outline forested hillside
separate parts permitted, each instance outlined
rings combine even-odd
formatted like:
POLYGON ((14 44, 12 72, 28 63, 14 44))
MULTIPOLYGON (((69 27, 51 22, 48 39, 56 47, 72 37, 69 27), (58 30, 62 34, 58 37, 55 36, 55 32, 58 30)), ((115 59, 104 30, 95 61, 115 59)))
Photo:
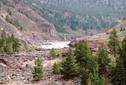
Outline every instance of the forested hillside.
POLYGON ((86 34, 91 34, 89 35, 96 33, 100 31, 106 30, 113 27, 113 26, 117 25, 120 21, 121 20, 125 18, 126 17, 125 13, 126 13, 125 7, 126 9, 126 1, 124 0, 88 0, 31 0, 25 0, 25 2, 31 5, 33 9, 37 11, 42 16, 50 22, 53 23, 56 28, 58 32, 68 32, 68 33, 72 32, 67 29, 73 29, 71 30, 77 31, 81 29, 87 32, 84 33, 86 34))

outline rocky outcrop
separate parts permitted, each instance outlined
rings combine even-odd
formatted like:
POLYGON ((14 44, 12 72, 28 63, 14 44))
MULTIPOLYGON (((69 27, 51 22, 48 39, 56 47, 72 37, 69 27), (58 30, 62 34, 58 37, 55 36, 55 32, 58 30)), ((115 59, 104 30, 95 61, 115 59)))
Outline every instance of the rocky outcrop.
MULTIPOLYGON (((35 44, 42 42, 44 40, 50 40, 61 39, 61 38, 57 32, 56 31, 54 26, 36 12, 27 5, 25 4, 20 0, 5 0, 7 1, 6 4, 0 6, 0 29, 4 30, 9 34, 15 34, 15 36, 26 41, 30 43, 35 44)), ((1 1, 0 3, 2 3, 1 1)))

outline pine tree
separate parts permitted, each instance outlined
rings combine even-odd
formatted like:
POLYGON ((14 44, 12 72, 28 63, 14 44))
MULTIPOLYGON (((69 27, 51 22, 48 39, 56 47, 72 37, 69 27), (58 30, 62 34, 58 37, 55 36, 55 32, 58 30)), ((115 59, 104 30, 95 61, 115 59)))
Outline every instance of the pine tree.
POLYGON ((33 79, 34 81, 38 81, 42 79, 43 75, 43 68, 41 59, 38 58, 35 62, 35 66, 33 72, 33 79))
POLYGON ((115 58, 118 52, 119 46, 119 42, 116 30, 114 28, 113 31, 112 31, 110 36, 109 39, 108 45, 111 52, 114 56, 115 58))
POLYGON ((91 56, 91 51, 88 46, 86 42, 84 43, 82 43, 77 46, 75 50, 75 55, 77 63, 82 67, 86 67, 88 58, 91 56))
POLYGON ((125 71, 126 69, 126 36, 122 42, 122 48, 120 52, 120 57, 123 63, 125 71))
POLYGON ((102 76, 102 75, 99 74, 99 66, 98 61, 94 58, 96 57, 92 57, 91 59, 90 57, 89 64, 89 68, 90 72, 89 77, 91 81, 92 85, 105 85, 105 80, 102 76))
POLYGON ((12 43, 13 50, 14 52, 18 52, 21 45, 19 40, 17 38, 16 39, 12 33, 11 37, 13 44, 12 43))
POLYGON ((125 80, 126 82, 125 77, 125 71, 123 63, 119 58, 117 61, 117 65, 116 66, 112 72, 112 81, 113 85, 126 85, 125 80))
POLYGON ((66 59, 62 62, 62 66, 61 73, 63 75, 64 79, 70 79, 76 76, 77 76, 78 72, 78 64, 77 66, 76 61, 72 53, 73 52, 69 53, 70 54, 66 56, 66 59))
POLYGON ((13 42, 10 36, 9 35, 6 39, 7 44, 5 48, 6 48, 6 53, 13 53, 13 49, 12 45, 13 47, 13 42))
POLYGON ((96 73, 93 73, 92 75, 91 73, 91 77, 92 85, 105 85, 105 78, 98 75, 100 74, 96 73))
POLYGON ((0 52, 4 54, 5 52, 6 54, 6 49, 7 43, 6 38, 7 40, 7 36, 4 30, 3 30, 1 34, 0 45, 0 52))
POLYGON ((77 63, 79 66, 79 73, 81 74, 79 74, 81 78, 81 85, 87 85, 88 82, 87 82, 89 78, 89 75, 91 68, 89 68, 90 66, 88 65, 91 65, 90 59, 92 56, 91 50, 89 48, 86 42, 82 43, 78 44, 78 45, 75 50, 75 54, 74 54, 76 58, 77 63))
POLYGON ((103 76, 106 76, 107 71, 109 63, 110 63, 110 60, 108 54, 106 50, 102 48, 101 47, 98 51, 97 55, 98 59, 99 69, 99 74, 103 76))
POLYGON ((61 68, 60 64, 54 63, 53 67, 52 71, 53 69, 53 74, 60 74, 61 70, 61 68))
POLYGON ((126 85, 126 37, 122 42, 122 46, 119 53, 119 56, 116 60, 116 66, 112 73, 113 74, 113 78, 112 81, 113 85, 126 85))
POLYGON ((13 34, 11 36, 7 35, 5 31, 2 31, 1 35, 0 44, 0 53, 9 53, 18 52, 19 49, 21 45, 19 40, 16 38, 15 38, 13 34))
POLYGON ((79 69, 79 70, 81 81, 81 85, 87 85, 88 84, 89 74, 89 70, 84 68, 83 68, 79 69))

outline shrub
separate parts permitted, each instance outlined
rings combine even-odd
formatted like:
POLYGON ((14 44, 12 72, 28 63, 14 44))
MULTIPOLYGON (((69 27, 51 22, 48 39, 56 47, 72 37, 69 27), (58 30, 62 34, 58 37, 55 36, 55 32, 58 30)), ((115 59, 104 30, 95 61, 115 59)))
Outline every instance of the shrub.
POLYGON ((52 49, 50 53, 51 57, 54 58, 58 55, 58 51, 56 49, 52 49))

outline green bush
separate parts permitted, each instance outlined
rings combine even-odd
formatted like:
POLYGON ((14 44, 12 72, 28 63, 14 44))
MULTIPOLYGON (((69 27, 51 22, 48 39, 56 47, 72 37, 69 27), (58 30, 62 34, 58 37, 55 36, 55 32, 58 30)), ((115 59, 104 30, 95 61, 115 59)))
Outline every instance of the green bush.
POLYGON ((52 49, 50 53, 51 57, 54 58, 59 54, 57 50, 56 49, 52 49))

